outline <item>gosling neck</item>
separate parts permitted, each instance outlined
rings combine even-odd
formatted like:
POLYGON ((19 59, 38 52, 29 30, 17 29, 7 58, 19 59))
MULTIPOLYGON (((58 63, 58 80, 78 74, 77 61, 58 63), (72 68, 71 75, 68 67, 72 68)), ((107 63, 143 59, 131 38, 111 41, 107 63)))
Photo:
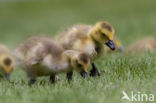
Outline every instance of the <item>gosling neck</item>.
POLYGON ((71 67, 71 56, 65 53, 63 53, 62 56, 62 62, 66 63, 67 65, 67 67, 71 67))
POLYGON ((101 44, 100 42, 96 40, 93 36, 94 32, 91 31, 88 36, 88 38, 92 40, 94 43, 98 45, 101 44))

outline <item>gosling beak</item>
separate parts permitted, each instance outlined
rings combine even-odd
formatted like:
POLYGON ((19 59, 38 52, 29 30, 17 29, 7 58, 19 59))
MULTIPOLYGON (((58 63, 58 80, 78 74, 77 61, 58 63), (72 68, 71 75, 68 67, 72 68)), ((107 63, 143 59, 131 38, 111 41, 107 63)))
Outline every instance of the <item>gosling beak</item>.
POLYGON ((10 80, 10 74, 6 74, 5 77, 7 80, 10 80))
POLYGON ((125 51, 124 50, 124 48, 125 47, 121 46, 117 49, 121 52, 125 51))
POLYGON ((80 73, 83 78, 86 78, 88 76, 87 73, 88 72, 82 71, 80 73))
POLYGON ((115 46, 113 40, 109 40, 106 44, 111 50, 115 50, 115 46))

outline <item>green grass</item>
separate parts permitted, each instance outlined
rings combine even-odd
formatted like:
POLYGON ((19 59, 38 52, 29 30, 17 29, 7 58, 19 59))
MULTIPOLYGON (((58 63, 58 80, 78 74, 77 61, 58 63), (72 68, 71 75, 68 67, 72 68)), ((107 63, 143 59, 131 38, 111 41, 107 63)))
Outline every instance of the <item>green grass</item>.
MULTIPOLYGON (((36 35, 44 33, 50 36, 54 36, 61 28, 77 23, 84 23, 93 24, 99 20, 106 20, 110 22, 114 27, 116 31, 115 35, 119 37, 125 47, 134 41, 142 37, 151 36, 156 36, 156 11, 156 0, 111 0, 107 1, 97 0, 93 1, 89 0, 62 0, 44 1, 46 2, 38 1, 38 2, 34 0, 33 2, 23 0, 18 2, 7 0, 11 2, 0 2, 0 42, 7 45, 13 50, 17 45, 28 37, 32 35, 36 35)), ((140 55, 131 54, 125 55, 117 53, 110 55, 105 55, 95 62, 97 66, 101 72, 101 77, 83 79, 76 73, 74 73, 73 80, 69 85, 67 81, 64 74, 59 76, 61 80, 54 85, 50 85, 48 77, 39 78, 36 84, 31 87, 27 86, 27 79, 25 73, 19 69, 17 69, 13 72, 11 80, 12 83, 9 83, 4 80, 0 80, 0 103, 125 103, 125 101, 121 101, 122 94, 121 93, 124 89, 129 95, 131 91, 152 94, 156 95, 156 53, 149 53, 147 52, 140 55)))

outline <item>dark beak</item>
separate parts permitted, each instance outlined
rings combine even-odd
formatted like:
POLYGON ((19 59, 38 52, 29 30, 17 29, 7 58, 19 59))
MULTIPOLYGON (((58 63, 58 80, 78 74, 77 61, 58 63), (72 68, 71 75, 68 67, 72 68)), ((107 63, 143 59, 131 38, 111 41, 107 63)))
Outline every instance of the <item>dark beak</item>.
POLYGON ((6 74, 5 77, 7 80, 10 80, 10 74, 6 74))
POLYGON ((115 46, 113 40, 109 40, 106 44, 111 50, 115 50, 115 46))
POLYGON ((86 78, 88 76, 87 73, 88 72, 82 71, 80 73, 83 78, 86 78))

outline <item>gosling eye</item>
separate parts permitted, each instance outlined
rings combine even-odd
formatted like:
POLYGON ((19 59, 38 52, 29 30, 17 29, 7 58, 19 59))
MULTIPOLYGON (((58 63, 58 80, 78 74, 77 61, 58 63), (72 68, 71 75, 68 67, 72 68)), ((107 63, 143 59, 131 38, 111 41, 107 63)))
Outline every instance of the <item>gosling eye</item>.
POLYGON ((103 37, 106 37, 106 34, 105 33, 101 33, 103 37))
POLYGON ((77 65, 80 69, 82 66, 79 62, 77 65))

